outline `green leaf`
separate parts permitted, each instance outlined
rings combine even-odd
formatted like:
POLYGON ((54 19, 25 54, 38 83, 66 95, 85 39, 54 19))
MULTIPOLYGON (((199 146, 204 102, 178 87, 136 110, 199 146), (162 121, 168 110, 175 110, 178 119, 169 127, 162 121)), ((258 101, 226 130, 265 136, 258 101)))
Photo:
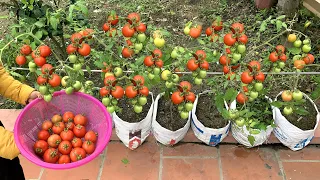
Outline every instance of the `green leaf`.
POLYGON ((6 19, 10 16, 6 15, 2 15, 4 16, 0 16, 0 19, 6 19))
POLYGON ((91 70, 89 66, 86 66, 86 70, 87 70, 89 74, 91 74, 91 70))
POLYGON ((120 161, 124 164, 128 164, 129 162, 130 161, 126 158, 124 158, 120 161))
POLYGON ((73 11, 75 7, 75 5, 71 5, 69 8, 69 13, 67 18, 66 19, 70 22, 74 21, 73 20, 73 11))
POLYGON ((288 50, 291 54, 296 55, 300 54, 301 52, 301 48, 298 48, 294 47, 292 48, 288 48, 288 50))
POLYGON ((314 99, 318 99, 316 98, 320 97, 320 86, 319 84, 311 94, 311 98, 314 99))
POLYGON ((264 32, 265 31, 267 26, 267 22, 265 21, 263 21, 260 26, 259 32, 260 30, 260 32, 264 32))
POLYGON ((43 34, 42 31, 37 31, 35 35, 38 39, 41 39, 43 34))
POLYGON ((37 47, 35 42, 32 42, 30 45, 32 49, 36 49, 36 47, 37 47))
POLYGON ((255 140, 254 136, 250 135, 248 136, 248 140, 253 147, 255 140))
POLYGON ((302 116, 308 115, 310 113, 308 111, 303 108, 299 107, 297 107, 294 112, 302 116))
POLYGON ((45 25, 42 21, 38 21, 34 24, 39 28, 46 26, 45 25))
POLYGON ((262 130, 266 131, 267 127, 264 123, 260 123, 259 125, 259 129, 262 130))
POLYGON ((58 27, 59 20, 53 16, 51 16, 50 19, 50 23, 53 29, 56 30, 57 30, 57 25, 58 27))
POLYGON ((224 98, 227 102, 235 100, 237 95, 237 91, 233 88, 229 88, 224 96, 224 98))
POLYGON ((201 39, 197 39, 200 44, 203 45, 206 43, 201 39))
POLYGON ((137 65, 138 66, 143 64, 144 58, 144 56, 141 56, 136 60, 135 65, 137 65))
POLYGON ((287 25, 284 21, 282 24, 282 28, 283 27, 287 29, 287 25))
POLYGON ((80 10, 81 10, 83 14, 87 16, 88 14, 88 9, 84 4, 80 3, 76 4, 78 5, 79 8, 80 6, 80 10))
POLYGON ((280 16, 279 16, 275 19, 279 20, 283 19, 287 16, 286 15, 282 15, 280 16))
POLYGON ((279 108, 283 106, 283 102, 277 101, 275 101, 271 103, 271 105, 276 107, 279 108))
POLYGON ((282 21, 278 20, 276 22, 277 33, 278 32, 281 30, 282 26, 282 21))
POLYGON ((178 50, 182 53, 186 52, 184 51, 186 50, 182 47, 179 47, 178 50))

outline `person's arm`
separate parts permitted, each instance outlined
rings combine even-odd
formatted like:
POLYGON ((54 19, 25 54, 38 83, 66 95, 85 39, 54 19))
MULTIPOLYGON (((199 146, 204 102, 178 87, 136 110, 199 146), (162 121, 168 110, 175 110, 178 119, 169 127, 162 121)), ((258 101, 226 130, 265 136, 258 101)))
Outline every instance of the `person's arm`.
POLYGON ((0 64, 0 94, 7 98, 11 99, 14 101, 24 105, 27 104, 31 96, 31 93, 35 91, 33 88, 20 82, 16 80, 6 72, 5 68, 0 64))
POLYGON ((17 157, 20 153, 20 152, 15 143, 14 138, 13 132, 6 130, 2 127, 0 125, 0 157, 11 160, 17 157))

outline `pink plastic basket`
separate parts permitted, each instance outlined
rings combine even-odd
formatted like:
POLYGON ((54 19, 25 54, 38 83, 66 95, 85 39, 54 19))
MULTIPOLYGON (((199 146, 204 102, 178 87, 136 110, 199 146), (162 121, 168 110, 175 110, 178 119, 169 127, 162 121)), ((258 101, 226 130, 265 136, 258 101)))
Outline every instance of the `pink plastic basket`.
POLYGON ((17 118, 14 129, 14 135, 16 143, 22 155, 35 164, 45 168, 56 169, 69 169, 81 166, 91 161, 101 153, 107 145, 110 140, 112 132, 112 121, 110 116, 103 104, 92 96, 79 92, 68 95, 63 91, 59 91, 54 94, 51 102, 48 103, 41 99, 38 99, 32 102, 24 108, 17 118), (33 146, 37 138, 37 134, 41 127, 43 120, 50 119, 55 114, 62 114, 67 111, 71 111, 75 114, 85 114, 88 119, 88 124, 86 127, 87 130, 92 130, 98 133, 98 139, 94 153, 79 161, 67 164, 53 164, 45 162, 34 153, 33 146))

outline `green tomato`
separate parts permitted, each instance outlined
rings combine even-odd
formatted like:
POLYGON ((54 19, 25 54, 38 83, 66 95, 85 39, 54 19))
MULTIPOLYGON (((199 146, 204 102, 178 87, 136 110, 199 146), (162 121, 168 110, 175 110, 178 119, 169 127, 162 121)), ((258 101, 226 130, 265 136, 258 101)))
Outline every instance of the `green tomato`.
POLYGON ((167 79, 168 81, 169 77, 172 73, 168 70, 164 70, 161 74, 161 78, 166 81, 167 79))
POLYGON ((218 53, 217 54, 217 50, 214 50, 213 52, 213 56, 216 57, 218 53))
POLYGON ((117 105, 118 104, 118 100, 116 99, 112 99, 111 101, 112 105, 117 105))
POLYGON ((137 104, 137 102, 138 102, 136 98, 135 98, 131 100, 131 103, 134 104, 132 105, 137 104))
POLYGON ((184 108, 184 107, 181 103, 178 107, 178 111, 182 111, 184 108))
POLYGON ((147 98, 143 96, 141 97, 140 98, 139 96, 138 101, 141 106, 144 106, 147 102, 147 98))
POLYGON ((179 80, 180 79, 178 75, 177 74, 173 74, 172 77, 172 81, 175 83, 177 83, 179 80))
POLYGON ((67 79, 70 77, 68 76, 64 76, 61 80, 61 85, 64 87, 68 86, 67 85, 67 79))
POLYGON ((292 107, 290 107, 286 106, 283 110, 283 113, 286 115, 288 115, 292 114, 293 110, 292 107))
POLYGON ((48 95, 44 95, 44 99, 46 102, 50 102, 52 99, 52 95, 50 94, 46 94, 48 95))
POLYGON ((301 59, 302 56, 300 55, 296 55, 293 57, 293 61, 301 59))
POLYGON ((82 64, 74 64, 73 67, 74 70, 77 71, 81 70, 82 66, 82 64))
POLYGON ((48 90, 47 86, 40 86, 39 88, 39 92, 43 95, 45 95, 48 91, 48 90))
POLYGON ((156 75, 159 75, 161 70, 160 68, 156 67, 153 69, 153 73, 156 75))
POLYGON ((73 87, 69 87, 65 89, 66 94, 70 95, 71 94, 72 94, 74 90, 73 87))
POLYGON ((280 73, 281 71, 281 69, 276 67, 273 69, 275 73, 280 73))
POLYGON ((250 123, 250 127, 252 128, 259 123, 255 121, 254 121, 250 123))
POLYGON ((78 81, 77 80, 73 86, 74 89, 78 91, 79 90, 83 87, 82 86, 81 82, 78 81))
POLYGON ((173 83, 168 81, 166 81, 165 84, 167 88, 172 88, 173 87, 173 83))
POLYGON ((160 48, 164 46, 165 44, 165 40, 162 38, 157 37, 157 38, 154 39, 154 43, 156 47, 160 48))
POLYGON ((134 50, 135 54, 137 54, 141 51, 136 49, 134 50))
POLYGON ((253 102, 255 99, 249 96, 249 102, 253 102))
POLYGON ((282 61, 278 62, 278 64, 279 68, 283 69, 285 67, 285 63, 282 61))
POLYGON ((143 32, 141 35, 140 33, 137 37, 138 41, 142 43, 143 42, 146 40, 146 36, 143 32))
POLYGON ((55 89, 51 87, 50 86, 49 91, 51 94, 55 92, 55 89))
POLYGON ((143 47, 143 44, 141 43, 137 43, 134 45, 135 49, 136 50, 141 51, 143 47))
POLYGON ((180 117, 183 119, 187 119, 189 116, 189 112, 183 111, 181 112, 180 113, 180 117))
POLYGON ((194 81, 195 84, 197 85, 201 85, 202 83, 202 79, 197 77, 196 77, 194 81))
POLYGON ((310 44, 310 40, 309 39, 305 39, 303 42, 304 45, 310 44))
POLYGON ((250 97, 254 99, 256 99, 258 97, 259 93, 254 91, 251 91, 250 93, 250 97))
POLYGON ((122 76, 123 72, 122 68, 118 67, 117 66, 114 70, 114 74, 117 78, 118 77, 122 76))
POLYGON ((33 68, 29 67, 29 71, 32 72, 36 72, 36 68, 33 68))
POLYGON ((79 59, 78 59, 80 63, 84 63, 85 61, 84 57, 79 57, 79 59))
POLYGON ((306 53, 310 52, 311 48, 311 46, 309 45, 304 45, 302 46, 302 50, 305 54, 306 53))
POLYGON ((150 80, 154 79, 155 75, 151 73, 148 73, 148 77, 150 80))
POLYGON ((28 65, 29 68, 36 68, 38 66, 33 62, 29 62, 28 65))
POLYGON ((244 54, 242 53, 246 52, 246 46, 241 44, 237 46, 237 49, 239 53, 244 54))
POLYGON ((69 59, 70 63, 76 63, 77 59, 77 56, 72 54, 73 55, 69 55, 69 59))
POLYGON ((256 83, 255 82, 254 87, 256 91, 261 91, 263 88, 263 84, 259 82, 260 83, 256 83))
POLYGON ((241 58, 241 54, 235 53, 233 53, 233 58, 237 63, 241 58))
POLYGON ((185 107, 186 111, 191 111, 193 108, 193 103, 188 102, 188 103, 185 104, 185 107))
POLYGON ((301 91, 297 90, 293 92, 292 95, 293 99, 297 101, 299 101, 303 99, 303 93, 301 91))
POLYGON ((190 27, 186 26, 184 29, 184 33, 185 35, 189 35, 190 31, 190 27))
POLYGON ((229 110, 229 115, 230 119, 235 119, 239 117, 240 113, 236 110, 229 110))
POLYGON ((141 113, 143 109, 143 107, 139 105, 134 105, 134 109, 135 113, 141 113))
POLYGON ((86 80, 85 85, 87 87, 89 87, 94 85, 93 81, 89 81, 91 80, 87 81, 86 80))
POLYGON ((202 79, 206 78, 207 74, 207 71, 203 70, 200 70, 199 73, 199 77, 202 79))
POLYGON ((239 118, 235 121, 237 125, 237 126, 241 127, 244 126, 245 122, 245 119, 243 118, 239 118))
POLYGON ((192 74, 193 77, 197 77, 198 75, 199 74, 195 71, 193 71, 192 74))
POLYGON ((302 41, 300 40, 296 40, 295 42, 294 40, 293 46, 297 48, 301 47, 302 43, 302 41))
POLYGON ((115 107, 113 106, 108 106, 107 109, 108 112, 112 114, 114 111, 115 113, 115 107))
POLYGON ((171 58, 176 59, 178 56, 178 54, 176 50, 173 50, 171 53, 171 58))
POLYGON ((102 100, 103 105, 105 105, 107 107, 110 103, 111 102, 110 98, 106 97, 105 96, 102 100))

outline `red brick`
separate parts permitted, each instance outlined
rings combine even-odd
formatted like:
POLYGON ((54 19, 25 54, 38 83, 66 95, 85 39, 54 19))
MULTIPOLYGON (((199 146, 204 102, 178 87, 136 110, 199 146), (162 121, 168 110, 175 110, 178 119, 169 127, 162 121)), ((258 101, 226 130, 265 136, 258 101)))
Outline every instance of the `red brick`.
POLYGON ((217 157, 217 148, 204 145, 204 144, 185 143, 181 143, 171 147, 164 147, 163 150, 163 156, 204 156, 212 156, 217 157))
POLYGON ((320 163, 310 162, 282 162, 286 176, 286 179, 291 180, 315 180, 320 179, 320 170, 319 172, 320 163))
POLYGON ((200 179, 215 180, 219 180, 220 178, 219 170, 218 161, 217 159, 199 159, 195 158, 189 159, 191 158, 185 159, 173 159, 169 158, 171 159, 163 159, 162 180, 195 180, 200 179))
POLYGON ((274 151, 271 149, 261 148, 257 148, 247 149, 243 147, 239 147, 231 145, 221 145, 220 150, 221 160, 224 179, 245 180, 258 180, 256 179, 262 180, 266 179, 270 180, 271 179, 275 180, 282 179, 281 173, 275 155, 274 151))
POLYGON ((154 143, 145 143, 133 151, 129 149, 119 142, 111 142, 108 146, 107 153, 101 178, 101 180, 109 180, 142 179, 157 179, 159 171, 160 149, 158 145, 154 143))
POLYGON ((289 149, 279 149, 278 152, 281 159, 282 160, 320 160, 320 148, 315 146, 309 146, 299 151, 293 151, 289 149))
POLYGON ((39 175, 40 175, 41 167, 38 166, 34 164, 25 158, 21 155, 19 157, 21 166, 22 166, 24 173, 26 179, 38 179, 39 175))

